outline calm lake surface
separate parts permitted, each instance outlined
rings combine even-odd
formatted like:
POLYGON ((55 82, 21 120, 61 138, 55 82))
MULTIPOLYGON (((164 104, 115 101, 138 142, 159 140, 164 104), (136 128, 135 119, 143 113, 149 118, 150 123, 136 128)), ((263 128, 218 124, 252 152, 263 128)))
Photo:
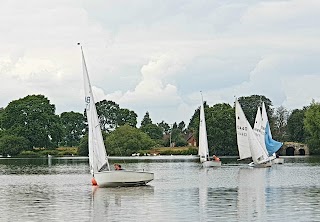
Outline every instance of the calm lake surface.
POLYGON ((202 169, 195 159, 189 156, 179 157, 169 157, 153 157, 149 159, 138 157, 127 158, 123 160, 112 159, 111 162, 121 163, 125 169, 153 171, 156 179, 147 186, 127 188, 99 188, 91 186, 91 177, 87 158, 76 158, 24 159, 0 158, 0 221, 171 221, 316 221, 320 221, 320 157, 305 157, 285 158, 285 164, 266 169, 249 168, 246 164, 237 162, 235 158, 222 158, 223 166, 220 168, 202 169))

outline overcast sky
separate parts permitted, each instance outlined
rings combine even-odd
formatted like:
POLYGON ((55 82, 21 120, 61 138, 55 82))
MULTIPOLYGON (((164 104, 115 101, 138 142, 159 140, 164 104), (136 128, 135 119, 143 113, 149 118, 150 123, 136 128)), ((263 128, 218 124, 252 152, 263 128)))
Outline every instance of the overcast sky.
POLYGON ((209 105, 224 102, 232 104, 235 96, 249 96, 253 94, 261 94, 271 99, 275 108, 282 105, 289 109, 301 108, 311 103, 312 99, 320 100, 320 0, 241 0, 210 0, 85 0, 0 0, 0 107, 6 107, 9 102, 33 94, 44 94, 56 107, 56 114, 68 111, 84 112, 84 98, 80 48, 75 43, 82 42, 96 101, 105 99, 114 101, 122 107, 135 111, 138 115, 138 126, 147 110, 154 123, 164 121, 168 123, 184 121, 188 124, 191 117, 201 102, 200 91, 209 105))

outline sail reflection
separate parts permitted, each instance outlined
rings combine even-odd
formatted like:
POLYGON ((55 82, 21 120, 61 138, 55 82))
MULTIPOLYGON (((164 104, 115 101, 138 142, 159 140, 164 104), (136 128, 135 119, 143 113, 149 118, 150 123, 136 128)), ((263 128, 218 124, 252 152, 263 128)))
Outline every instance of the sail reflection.
POLYGON ((207 213, 206 211, 208 204, 208 173, 210 169, 206 168, 202 168, 201 170, 200 168, 199 179, 199 221, 206 221, 207 217, 207 213))
POLYGON ((266 211, 265 188, 265 178, 267 169, 263 168, 240 168, 238 176, 238 189, 237 208, 238 220, 243 221, 248 221, 253 220, 260 221, 266 221, 266 211))

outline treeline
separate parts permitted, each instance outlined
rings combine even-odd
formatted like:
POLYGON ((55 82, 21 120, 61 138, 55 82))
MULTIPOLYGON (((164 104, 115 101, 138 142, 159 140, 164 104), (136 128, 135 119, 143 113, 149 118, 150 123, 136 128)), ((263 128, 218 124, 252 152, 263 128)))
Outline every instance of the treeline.
MULTIPOLYGON (((55 115, 55 107, 44 95, 30 95, 23 98, 10 102, 7 107, 0 109, 0 155, 16 155, 31 152, 37 148, 54 149, 58 147, 78 147, 78 155, 88 155, 86 113, 64 112, 59 115, 55 115)), ((156 147, 186 146, 192 135, 197 141, 199 124, 199 108, 195 110, 188 127, 184 122, 169 124, 164 121, 154 124, 147 111, 141 123, 141 127, 137 128, 137 115, 134 111, 122 108, 114 102, 103 100, 96 104, 108 154, 113 155, 127 155, 156 147)), ((308 107, 291 111, 281 106, 273 110, 271 101, 263 95, 254 95, 246 97, 240 97, 239 100, 249 121, 253 125, 257 107, 264 101, 266 106, 274 139, 281 141, 290 141, 307 143, 312 154, 320 154, 320 104, 313 101, 308 107)), ((211 106, 205 103, 205 111, 209 146, 210 152, 219 155, 237 155, 234 107, 224 103, 211 106)))

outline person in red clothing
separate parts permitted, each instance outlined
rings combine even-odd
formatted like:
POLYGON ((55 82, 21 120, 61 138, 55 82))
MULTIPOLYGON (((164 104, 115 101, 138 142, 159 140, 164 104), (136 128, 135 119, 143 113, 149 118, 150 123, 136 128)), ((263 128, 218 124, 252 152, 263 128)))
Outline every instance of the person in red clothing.
POLYGON ((213 161, 220 161, 220 157, 219 159, 216 155, 213 155, 213 161))
POLYGON ((116 170, 122 170, 122 169, 120 164, 114 164, 115 171, 116 170))

